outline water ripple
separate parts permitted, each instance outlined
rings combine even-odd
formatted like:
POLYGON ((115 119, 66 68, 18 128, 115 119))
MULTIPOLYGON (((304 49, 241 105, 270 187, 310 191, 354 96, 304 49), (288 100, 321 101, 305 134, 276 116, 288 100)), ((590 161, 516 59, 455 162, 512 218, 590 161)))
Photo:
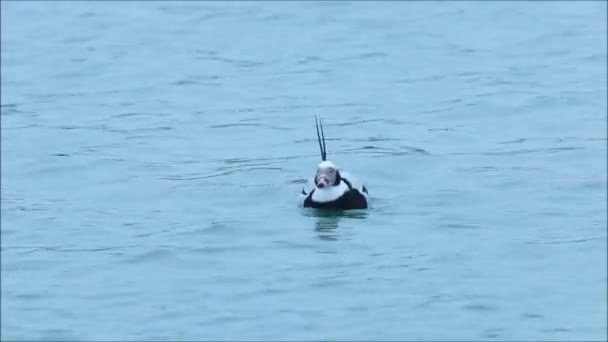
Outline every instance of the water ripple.
POLYGON ((470 2, 406 2, 126 2, 117 7, 104 2, 8 2, 2 2, 2 152, 1 221, 2 299, 1 340, 356 340, 602 340, 606 335, 606 281, 606 2, 491 2, 483 6, 470 2), (298 194, 320 160, 313 121, 316 114, 323 115, 330 158, 366 182, 372 193, 372 207, 365 211, 329 212, 297 207, 298 194))

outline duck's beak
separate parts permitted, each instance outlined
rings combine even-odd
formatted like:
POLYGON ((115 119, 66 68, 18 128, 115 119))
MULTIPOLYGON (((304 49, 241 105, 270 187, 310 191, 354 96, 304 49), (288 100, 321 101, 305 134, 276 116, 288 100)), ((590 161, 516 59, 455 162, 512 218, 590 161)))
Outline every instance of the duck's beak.
POLYGON ((327 175, 322 173, 318 175, 315 180, 315 183, 318 188, 323 188, 329 184, 329 179, 327 175))

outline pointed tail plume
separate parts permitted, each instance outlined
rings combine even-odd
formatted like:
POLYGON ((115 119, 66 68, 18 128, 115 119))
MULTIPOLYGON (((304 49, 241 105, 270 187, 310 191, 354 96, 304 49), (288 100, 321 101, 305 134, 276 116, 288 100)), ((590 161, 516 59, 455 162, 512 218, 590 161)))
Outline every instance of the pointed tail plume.
POLYGON ((318 139, 319 146, 321 154, 322 161, 326 161, 327 159, 326 146, 322 122, 318 114, 315 119, 316 119, 316 127, 318 139))

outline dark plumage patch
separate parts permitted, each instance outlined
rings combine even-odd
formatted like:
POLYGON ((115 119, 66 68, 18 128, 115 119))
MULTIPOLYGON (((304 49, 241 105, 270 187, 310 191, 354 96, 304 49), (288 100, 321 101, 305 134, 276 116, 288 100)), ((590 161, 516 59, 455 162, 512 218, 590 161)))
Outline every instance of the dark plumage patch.
POLYGON ((316 202, 312 200, 312 195, 314 192, 314 190, 308 195, 304 202, 304 207, 314 208, 321 209, 335 209, 339 210, 362 209, 367 209, 367 201, 365 197, 357 190, 351 188, 349 191, 345 192, 342 196, 335 200, 330 202, 316 202))

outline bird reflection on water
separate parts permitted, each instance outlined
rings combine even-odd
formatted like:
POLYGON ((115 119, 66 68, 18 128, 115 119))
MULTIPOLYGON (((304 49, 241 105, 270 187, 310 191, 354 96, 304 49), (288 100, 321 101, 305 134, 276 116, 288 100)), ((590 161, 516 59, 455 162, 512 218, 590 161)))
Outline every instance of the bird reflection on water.
POLYGON ((347 211, 343 210, 320 210, 314 209, 310 211, 312 216, 316 217, 315 228, 319 239, 329 241, 334 241, 338 240, 339 236, 338 230, 340 221, 343 219, 362 219, 367 218, 368 212, 364 210, 351 210, 347 211))

